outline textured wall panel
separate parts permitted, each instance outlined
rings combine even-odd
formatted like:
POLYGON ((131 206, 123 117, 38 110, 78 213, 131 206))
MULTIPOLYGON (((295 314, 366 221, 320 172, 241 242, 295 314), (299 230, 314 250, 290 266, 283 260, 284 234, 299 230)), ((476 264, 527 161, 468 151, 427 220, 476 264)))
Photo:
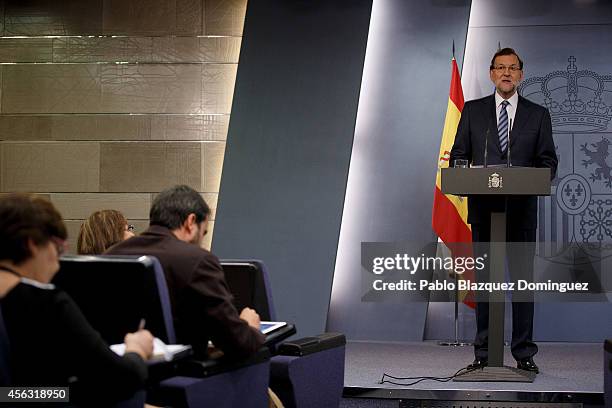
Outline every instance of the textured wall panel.
POLYGON ((53 39, 53 62, 113 62, 118 61, 134 63, 193 63, 197 62, 214 63, 237 63, 239 54, 241 39, 237 37, 215 37, 211 38, 183 37, 125 37, 121 38, 105 37, 90 38, 82 37, 69 37, 53 39))
POLYGON ((91 214, 96 211, 106 209, 114 209, 122 212, 125 217, 129 219, 147 219, 149 215, 149 211, 151 203, 151 195, 144 193, 139 194, 129 193, 57 193, 50 195, 51 200, 61 213, 64 218, 69 219, 86 219, 91 214))
POLYGON ((43 113, 100 112, 101 93, 100 72, 101 66, 97 65, 7 65, 3 66, 2 85, 2 113, 43 113))
POLYGON ((167 113, 201 113, 201 77, 202 66, 196 65, 162 64, 164 65, 102 65, 101 70, 102 94, 101 105, 97 108, 96 112, 167 113))
POLYGON ((103 15, 103 26, 104 34, 125 35, 200 35, 202 28, 202 0, 104 0, 103 15))
POLYGON ((214 221, 209 221, 207 230, 207 234, 205 235, 201 246, 206 249, 210 251, 213 235, 214 225, 214 221))
POLYGON ((0 115, 0 140, 176 140, 226 140, 229 121, 229 115, 95 115, 73 114, 71 115, 0 115))
POLYGON ((204 35, 217 35, 242 36, 243 29, 246 10, 247 0, 205 0, 205 8, 204 35))
POLYGON ((218 201, 218 193, 203 193, 202 195, 204 199, 208 205, 211 209, 211 211, 210 220, 214 220, 216 217, 216 209, 218 201))
POLYGON ((14 38, 0 38, 0 62, 51 62, 53 59, 53 40, 49 38, 22 38, 18 39, 14 38))
POLYGON ((220 183, 224 157, 225 149, 225 143, 221 142, 202 143, 203 150, 202 159, 202 186, 200 191, 209 192, 218 192, 220 183))
POLYGON ((237 70, 237 65, 221 65, 210 64, 202 66, 202 113, 230 113, 237 70))
POLYGON ((2 180, 1 191, 7 192, 14 191, 50 192, 90 192, 97 191, 99 187, 99 164, 100 152, 98 143, 10 143, 4 142, 2 150, 1 169, 3 176, 2 180))
POLYGON ((155 142, 147 143, 101 143, 100 176, 100 191, 109 192, 156 192, 176 184, 186 184, 196 189, 200 189, 201 181, 201 143, 159 143, 155 142))
POLYGON ((63 0, 59 1, 43 0, 4 0, 4 36, 19 35, 35 36, 46 35, 75 35, 100 34, 102 30, 102 0, 63 0))
POLYGON ((185 64, 125 65, 104 64, 100 65, 86 64, 44 65, 4 65, 2 104, 3 113, 222 113, 230 113, 236 69, 235 65, 211 64, 199 65, 185 64))
POLYGON ((195 115, 191 116, 183 115, 161 115, 151 117, 151 139, 168 140, 226 140, 229 124, 229 115, 195 115))

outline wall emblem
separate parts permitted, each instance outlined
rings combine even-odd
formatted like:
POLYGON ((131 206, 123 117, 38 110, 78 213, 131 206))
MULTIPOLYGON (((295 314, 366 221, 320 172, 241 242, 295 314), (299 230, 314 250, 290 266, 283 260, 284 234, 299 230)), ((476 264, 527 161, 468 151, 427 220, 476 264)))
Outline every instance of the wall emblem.
POLYGON ((540 246, 540 256, 553 257, 569 244, 575 243, 584 248, 602 247, 612 243, 612 159, 610 155, 612 140, 612 75, 598 73, 591 69, 578 69, 576 58, 570 55, 566 69, 551 72, 543 76, 527 78, 518 89, 521 95, 548 108, 551 115, 555 144, 559 161, 557 177, 553 182, 553 193, 551 197, 539 197, 538 238, 539 242, 553 242, 559 245, 546 246, 546 253, 542 253, 544 246, 540 246))

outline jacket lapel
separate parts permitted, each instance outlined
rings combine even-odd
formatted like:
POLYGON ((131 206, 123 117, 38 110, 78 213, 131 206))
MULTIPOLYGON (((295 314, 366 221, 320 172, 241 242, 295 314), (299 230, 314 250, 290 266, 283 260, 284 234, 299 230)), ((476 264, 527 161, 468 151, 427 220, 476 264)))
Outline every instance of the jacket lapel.
MULTIPOLYGON (((486 111, 488 116, 487 118, 488 128, 490 125, 488 144, 493 144, 501 154, 501 149, 499 141, 499 136, 497 128, 497 117, 495 101, 495 94, 493 94, 485 100, 486 107, 486 111)), ((484 136, 487 137, 487 135, 484 136)))
POLYGON ((523 99, 519 94, 518 104, 516 108, 513 126, 510 135, 509 147, 510 146, 514 145, 516 138, 520 137, 522 128, 524 127, 531 112, 527 109, 523 99))

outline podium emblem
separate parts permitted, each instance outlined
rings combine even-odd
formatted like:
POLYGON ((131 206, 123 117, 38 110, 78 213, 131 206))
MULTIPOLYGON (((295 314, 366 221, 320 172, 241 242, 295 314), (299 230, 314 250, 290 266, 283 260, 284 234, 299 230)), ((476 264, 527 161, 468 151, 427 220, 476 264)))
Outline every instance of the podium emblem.
POLYGON ((503 179, 498 173, 494 173, 489 176, 488 183, 488 187, 491 188, 502 188, 503 186, 503 179))

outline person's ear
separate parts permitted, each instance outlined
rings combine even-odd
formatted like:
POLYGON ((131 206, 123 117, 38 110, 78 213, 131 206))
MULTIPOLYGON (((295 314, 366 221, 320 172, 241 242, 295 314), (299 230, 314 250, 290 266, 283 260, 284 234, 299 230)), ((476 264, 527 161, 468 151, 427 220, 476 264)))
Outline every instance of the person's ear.
POLYGON ((197 227, 196 217, 194 213, 190 213, 185 221, 185 223, 186 229, 189 234, 192 234, 194 229, 197 227))
POLYGON ((27 241, 27 246, 30 253, 30 256, 33 257, 37 254, 40 249, 39 248, 30 237, 27 241))

